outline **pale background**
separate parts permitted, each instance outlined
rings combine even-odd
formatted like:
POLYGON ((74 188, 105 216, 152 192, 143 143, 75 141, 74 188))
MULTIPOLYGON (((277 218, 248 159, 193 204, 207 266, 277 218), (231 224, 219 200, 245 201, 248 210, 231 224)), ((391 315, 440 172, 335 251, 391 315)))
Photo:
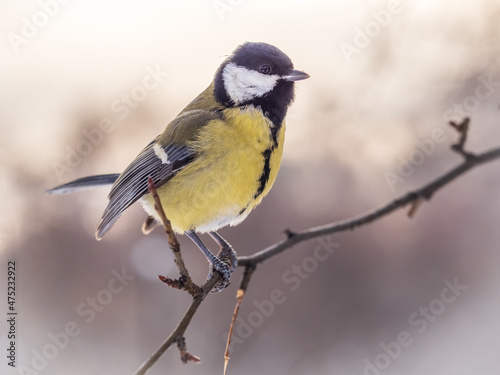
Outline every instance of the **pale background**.
MULTIPOLYGON (((91 174, 118 172, 193 98, 208 85, 219 63, 238 45, 246 41, 264 41, 280 47, 311 79, 297 83, 296 102, 289 112, 284 161, 276 185, 262 204, 241 226, 220 231, 241 254, 250 254, 280 239, 285 228, 299 230, 363 213, 423 184, 459 163, 462 159, 448 149, 457 137, 446 123, 453 107, 464 104, 472 120, 468 148, 478 152, 500 145, 499 108, 500 84, 479 88, 484 80, 500 81, 500 1, 402 1, 383 27, 373 24, 390 2, 384 1, 114 1, 71 1, 54 10, 44 26, 16 50, 9 41, 9 33, 20 34, 24 23, 42 10, 43 1, 0 1, 0 233, 0 311, 6 311, 6 260, 17 260, 18 364, 31 367, 34 351, 41 352, 50 342, 48 335, 60 332, 73 320, 82 331, 37 374, 131 374, 172 331, 189 303, 188 295, 165 287, 155 278, 157 274, 177 275, 165 240, 159 229, 146 238, 139 230, 145 215, 138 206, 127 211, 103 242, 94 241, 94 229, 106 203, 106 190, 64 196, 45 196, 44 190, 60 183, 91 174), (123 269, 136 278, 87 324, 76 308, 106 288, 114 270, 123 269), (140 85, 149 65, 169 74, 122 121, 111 104, 140 85), (115 127, 71 169, 59 177, 53 169, 54 162, 65 163, 65 158, 103 118, 111 118, 115 127), (373 36, 349 60, 341 51, 342 42, 354 45, 357 32, 369 28, 373 36), (439 128, 446 142, 432 142, 434 150, 416 160, 417 145, 429 138, 439 128), (386 175, 413 159, 418 165, 395 185, 388 184, 386 175), (221 16, 214 7, 227 5, 221 16)), ((281 278, 313 254, 317 241, 306 242, 258 267, 240 313, 243 321, 257 311, 253 303, 268 299, 273 288, 283 290, 286 299, 232 353, 229 374, 363 374, 366 364, 382 352, 381 343, 393 342, 401 331, 408 331, 413 342, 388 364, 383 374, 498 374, 500 295, 499 259, 500 161, 472 171, 438 193, 411 221, 402 211, 356 231, 331 237, 340 247, 293 291, 281 278), (445 281, 456 279, 468 288, 419 334, 408 318, 441 296, 445 281)), ((225 341, 242 269, 238 269, 228 290, 207 298, 186 333, 188 350, 203 359, 202 365, 181 365, 177 349, 171 348, 151 370, 151 374, 221 374, 225 341)), ((203 282, 208 264, 189 241, 181 237, 184 256, 195 280, 203 282)), ((6 366, 6 315, 0 324, 1 374, 19 374, 6 366)))

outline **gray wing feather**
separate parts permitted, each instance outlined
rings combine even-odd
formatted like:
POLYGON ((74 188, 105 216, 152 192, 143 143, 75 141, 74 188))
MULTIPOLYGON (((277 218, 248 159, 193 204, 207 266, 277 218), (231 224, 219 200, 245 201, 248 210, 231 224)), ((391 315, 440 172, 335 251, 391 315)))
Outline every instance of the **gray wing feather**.
POLYGON ((156 154, 153 148, 156 143, 156 139, 148 145, 117 179, 110 192, 109 197, 109 202, 97 226, 96 233, 97 240, 102 238, 124 211, 148 192, 147 185, 148 178, 151 177, 157 187, 161 186, 171 178, 194 158, 193 152, 187 146, 172 145, 168 145, 162 148, 168 156, 168 162, 164 163, 156 154))

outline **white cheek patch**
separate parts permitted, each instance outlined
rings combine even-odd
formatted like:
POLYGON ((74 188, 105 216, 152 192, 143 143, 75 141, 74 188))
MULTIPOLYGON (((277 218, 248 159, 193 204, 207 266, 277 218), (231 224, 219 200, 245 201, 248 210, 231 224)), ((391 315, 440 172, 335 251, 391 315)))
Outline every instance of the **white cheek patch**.
POLYGON ((264 95, 272 90, 280 77, 277 75, 265 75, 253 70, 250 70, 244 67, 239 66, 233 63, 229 63, 225 67, 222 74, 225 88, 228 95, 235 104, 239 104, 264 95))
POLYGON ((153 147, 155 154, 162 162, 162 164, 167 164, 171 162, 168 160, 168 156, 167 154, 162 147, 157 144, 156 143, 153 147))

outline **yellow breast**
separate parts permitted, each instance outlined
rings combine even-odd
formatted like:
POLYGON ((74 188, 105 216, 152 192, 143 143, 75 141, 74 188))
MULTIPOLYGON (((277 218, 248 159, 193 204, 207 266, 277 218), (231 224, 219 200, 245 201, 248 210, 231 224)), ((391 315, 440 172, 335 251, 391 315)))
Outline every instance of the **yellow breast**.
MULTIPOLYGON (((202 128, 196 140, 190 145, 198 155, 196 159, 158 189, 159 194, 166 213, 175 231, 181 233, 190 230, 201 232, 213 231, 227 225, 235 225, 242 221, 270 190, 276 178, 282 158, 285 128, 284 123, 278 133, 277 146, 273 142, 270 129, 273 125, 258 108, 250 107, 243 110, 235 108, 224 110, 224 120, 214 120, 202 128), (268 178, 261 193, 256 196, 262 184, 261 178, 265 168, 265 151, 271 150, 268 178)), ((144 207, 148 213, 156 217, 151 196, 147 194, 142 200, 144 207)))

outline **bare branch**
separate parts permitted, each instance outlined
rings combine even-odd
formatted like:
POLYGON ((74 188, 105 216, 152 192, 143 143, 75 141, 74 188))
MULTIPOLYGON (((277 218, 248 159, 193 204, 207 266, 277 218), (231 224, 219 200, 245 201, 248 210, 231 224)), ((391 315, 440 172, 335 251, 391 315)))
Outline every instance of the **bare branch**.
POLYGON ((465 117, 462 122, 458 124, 453 121, 450 121, 449 124, 451 126, 459 133, 460 137, 458 143, 451 146, 452 150, 458 153, 466 159, 474 158, 476 156, 472 153, 468 152, 464 150, 465 143, 467 139, 469 127, 470 119, 471 118, 465 117))
POLYGON ((173 343, 177 343, 181 358, 182 363, 194 362, 197 363, 201 360, 188 352, 184 336, 185 331, 187 328, 198 307, 216 283, 220 281, 221 277, 218 273, 214 272, 211 278, 201 287, 197 286, 192 280, 184 263, 180 249, 180 245, 172 229, 171 224, 164 211, 154 183, 150 177, 148 180, 148 189, 154 198, 155 204, 155 208, 161 219, 167 236, 169 245, 175 257, 175 262, 179 269, 180 275, 180 279, 173 279, 163 276, 158 276, 161 281, 174 288, 185 290, 193 297, 193 301, 176 328, 172 333, 147 361, 142 364, 135 374, 137 375, 144 374, 161 356, 173 343))
POLYGON ((168 239, 169 246, 173 253, 175 258, 175 262, 178 267, 180 275, 180 279, 171 279, 165 276, 159 275, 158 278, 166 284, 174 288, 185 290, 194 297, 201 293, 201 288, 194 283, 189 275, 189 273, 184 263, 180 249, 180 245, 172 229, 171 224, 165 213, 155 185, 152 179, 149 177, 147 184, 148 184, 148 188, 155 202, 155 209, 160 217, 168 239))
POLYGON ((187 353, 187 348, 184 336, 180 335, 176 338, 177 345, 179 350, 181 354, 181 361, 185 364, 189 362, 200 363, 201 359, 199 357, 192 355, 188 352, 187 353))
MULTIPOLYGON (((251 265, 256 265, 284 251, 301 242, 318 237, 348 230, 352 230, 363 225, 368 224, 410 204, 424 200, 430 200, 434 193, 469 170, 477 166, 491 161, 500 157, 500 147, 472 157, 466 158, 462 163, 445 174, 417 190, 408 193, 377 209, 351 219, 336 222, 312 228, 298 232, 287 232, 287 237, 277 243, 272 245, 267 248, 249 256, 238 257, 238 266, 245 267, 251 265)), ((415 210, 409 210, 413 215, 415 210)))
MULTIPOLYGON (((459 142, 451 148, 465 158, 463 162, 446 173, 418 189, 402 196, 377 209, 353 218, 320 226, 297 232, 289 230, 285 231, 286 236, 283 240, 249 256, 238 257, 238 266, 245 267, 245 272, 237 296, 238 300, 233 317, 230 331, 232 331, 237 314, 252 275, 257 265, 301 242, 318 237, 335 233, 354 229, 377 220, 397 210, 410 205, 409 217, 413 216, 424 201, 428 201, 440 189, 457 178, 475 167, 500 158, 500 147, 488 151, 481 154, 473 154, 464 150, 465 143, 470 120, 466 119, 460 124, 450 123, 460 134, 459 142)), ((151 367, 172 344, 177 343, 183 362, 200 360, 187 352, 184 340, 184 334, 199 306, 206 296, 222 278, 218 272, 214 272, 211 277, 199 289, 198 293, 191 293, 193 299, 190 306, 173 332, 153 354, 137 371, 134 375, 143 375, 151 367)), ((178 264, 181 274, 180 280, 173 280, 163 277, 162 281, 169 283, 183 282, 181 267, 185 269, 183 262, 178 264)), ((229 358, 230 332, 225 354, 225 367, 229 358)), ((155 198, 157 209, 161 216, 161 202, 155 198)), ((164 220, 164 212, 162 218, 165 227, 168 219, 164 220)), ((149 188, 153 195, 154 189, 149 188)), ((166 227, 167 237, 169 232, 166 227)))
POLYGON ((228 335, 225 353, 224 356, 224 375, 226 374, 227 367, 230 357, 230 349, 232 334, 236 320, 239 310, 247 289, 252 275, 256 267, 251 265, 245 267, 243 277, 236 295, 237 301, 233 315, 228 335))
POLYGON ((211 278, 206 281, 201 288, 202 292, 198 296, 194 297, 190 305, 178 325, 170 335, 150 357, 150 358, 141 365, 134 375, 142 375, 146 373, 171 345, 178 342, 178 337, 183 337, 185 332, 198 308, 207 295, 222 278, 220 274, 214 271, 211 278))

